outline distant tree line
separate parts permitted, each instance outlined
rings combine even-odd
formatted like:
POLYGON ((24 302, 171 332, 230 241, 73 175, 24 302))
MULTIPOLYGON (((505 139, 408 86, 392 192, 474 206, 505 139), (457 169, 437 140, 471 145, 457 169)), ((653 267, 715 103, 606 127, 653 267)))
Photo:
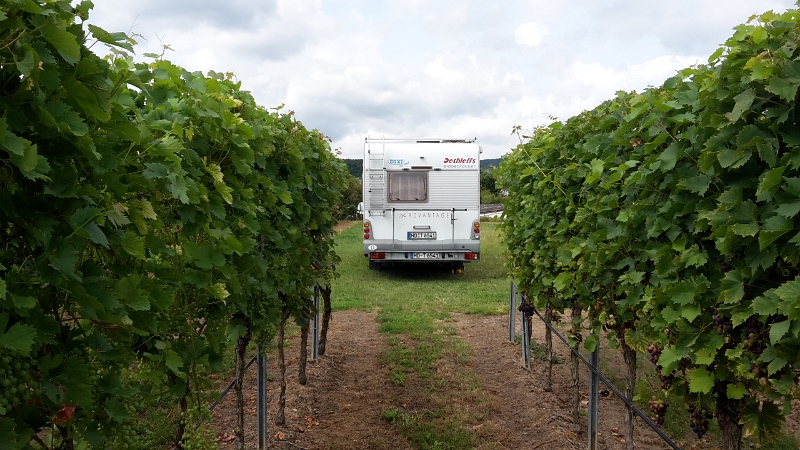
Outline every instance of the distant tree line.
POLYGON ((357 178, 361 179, 362 175, 363 165, 363 159, 343 159, 351 175, 357 178))

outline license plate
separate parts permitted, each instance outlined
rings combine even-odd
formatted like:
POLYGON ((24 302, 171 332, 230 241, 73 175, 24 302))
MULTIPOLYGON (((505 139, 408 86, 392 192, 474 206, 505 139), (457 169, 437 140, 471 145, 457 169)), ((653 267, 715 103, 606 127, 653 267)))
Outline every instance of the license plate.
POLYGON ((422 253, 418 252, 416 253, 412 253, 410 254, 411 258, 416 259, 441 259, 441 253, 422 253))
POLYGON ((407 232, 407 240, 436 240, 436 232, 407 232))

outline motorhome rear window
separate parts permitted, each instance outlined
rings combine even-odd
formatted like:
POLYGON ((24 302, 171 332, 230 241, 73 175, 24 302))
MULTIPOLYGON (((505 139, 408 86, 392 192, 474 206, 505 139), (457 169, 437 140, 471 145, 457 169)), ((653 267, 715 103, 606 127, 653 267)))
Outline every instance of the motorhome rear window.
POLYGON ((388 179, 388 202, 427 202, 428 184, 427 172, 390 172, 388 179))

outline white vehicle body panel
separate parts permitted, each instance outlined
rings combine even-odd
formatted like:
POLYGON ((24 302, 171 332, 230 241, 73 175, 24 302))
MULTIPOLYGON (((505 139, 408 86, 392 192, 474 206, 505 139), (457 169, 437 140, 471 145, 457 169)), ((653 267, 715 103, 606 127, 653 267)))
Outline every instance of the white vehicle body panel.
POLYGON ((480 215, 480 147, 472 140, 370 139, 365 140, 363 183, 364 220, 365 226, 364 253, 371 261, 390 262, 406 261, 411 262, 461 262, 479 259, 480 247, 479 219, 480 215))

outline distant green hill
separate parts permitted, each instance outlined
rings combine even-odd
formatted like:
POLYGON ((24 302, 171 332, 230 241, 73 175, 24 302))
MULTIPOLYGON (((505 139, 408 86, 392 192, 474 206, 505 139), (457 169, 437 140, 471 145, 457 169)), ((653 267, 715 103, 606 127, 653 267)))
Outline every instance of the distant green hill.
POLYGON ((350 173, 354 176, 360 179, 362 176, 362 159, 343 159, 347 166, 350 173))
POLYGON ((494 159, 487 159, 481 160, 481 168, 483 169, 491 167, 498 167, 501 161, 501 158, 496 158, 494 159))

